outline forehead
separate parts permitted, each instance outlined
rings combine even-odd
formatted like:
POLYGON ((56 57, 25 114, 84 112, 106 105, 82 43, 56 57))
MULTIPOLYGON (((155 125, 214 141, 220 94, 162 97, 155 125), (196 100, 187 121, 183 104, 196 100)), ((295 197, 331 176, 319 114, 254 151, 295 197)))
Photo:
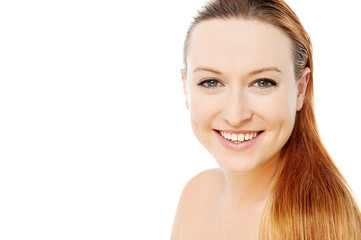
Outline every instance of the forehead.
POLYGON ((217 68, 221 70, 230 71, 237 69, 246 71, 254 68, 276 66, 285 70, 290 67, 293 70, 291 43, 287 35, 273 25, 256 20, 230 19, 225 20, 219 19, 215 19, 202 22, 195 26, 190 37, 187 53, 187 64, 190 69, 205 65, 217 68))

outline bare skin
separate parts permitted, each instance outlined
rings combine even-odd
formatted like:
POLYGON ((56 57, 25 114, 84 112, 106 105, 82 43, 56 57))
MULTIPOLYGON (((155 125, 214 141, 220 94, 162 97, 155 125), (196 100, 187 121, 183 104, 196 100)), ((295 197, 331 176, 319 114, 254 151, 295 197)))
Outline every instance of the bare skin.
POLYGON ((184 189, 178 207, 172 234, 172 240, 189 239, 209 239, 250 240, 257 239, 258 228, 262 213, 269 189, 277 167, 277 160, 267 163, 251 173, 240 174, 230 173, 220 169, 214 169, 203 172, 191 179, 184 189))
POLYGON ((221 168, 206 171, 192 178, 184 189, 179 203, 172 233, 172 240, 214 239, 241 240, 239 239, 256 240, 262 213, 277 169, 281 150, 290 136, 294 126, 295 115, 302 107, 310 70, 305 68, 301 79, 295 79, 290 41, 286 35, 274 26, 259 21, 234 19, 228 20, 215 19, 201 23, 194 28, 190 41, 187 59, 187 74, 182 70, 183 87, 186 97, 186 105, 190 111, 193 131, 200 142, 214 157, 221 168), (247 142, 242 140, 244 134, 259 133, 247 142), (226 138, 224 134, 230 134, 226 138))

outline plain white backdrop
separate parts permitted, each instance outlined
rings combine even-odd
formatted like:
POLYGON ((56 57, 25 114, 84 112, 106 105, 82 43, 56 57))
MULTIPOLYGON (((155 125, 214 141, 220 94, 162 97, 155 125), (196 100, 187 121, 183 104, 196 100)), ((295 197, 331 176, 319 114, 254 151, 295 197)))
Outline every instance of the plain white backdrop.
MULTIPOLYGON (((205 1, 201 0, 173 1, 159 0, 119 1, 101 0, 25 1, 0 1, 0 239, 169 239, 173 220, 179 196, 184 185, 192 176, 206 169, 217 167, 216 162, 193 136, 182 90, 181 77, 183 39, 192 17, 205 1)), ((360 2, 355 0, 334 1, 288 0, 289 4, 300 18, 313 40, 314 49, 316 112, 322 138, 330 153, 352 187, 359 202, 361 198, 361 154, 360 150, 361 120, 361 59, 360 2)))

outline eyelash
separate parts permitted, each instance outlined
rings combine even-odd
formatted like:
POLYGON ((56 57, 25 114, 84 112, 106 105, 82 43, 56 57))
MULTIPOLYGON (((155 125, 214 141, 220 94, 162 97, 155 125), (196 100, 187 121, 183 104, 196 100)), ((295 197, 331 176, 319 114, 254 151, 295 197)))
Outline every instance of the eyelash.
MULTIPOLYGON (((219 80, 213 79, 206 79, 197 84, 199 86, 208 89, 213 89, 218 87, 218 85, 224 86, 219 80), (212 82, 217 84, 217 86, 206 86, 207 83, 211 83, 212 82)), ((278 85, 279 84, 275 81, 271 79, 265 78, 260 78, 262 79, 258 79, 251 83, 250 86, 253 86, 257 84, 257 83, 259 84, 263 82, 263 84, 271 84, 267 86, 258 86, 258 88, 265 89, 272 87, 277 87, 278 85)), ((255 87, 257 87, 256 85, 255 87)))
POLYGON ((197 86, 198 86, 208 89, 213 89, 219 87, 217 86, 205 86, 205 84, 213 82, 217 84, 218 85, 224 86, 219 80, 213 79, 207 79, 205 80, 204 80, 198 83, 197 86))
POLYGON ((259 86, 257 87, 265 89, 267 88, 274 87, 278 86, 278 83, 275 81, 271 79, 265 78, 260 78, 262 79, 258 79, 253 82, 252 82, 250 86, 253 86, 258 83, 262 83, 262 82, 267 84, 271 84, 267 86, 259 86))

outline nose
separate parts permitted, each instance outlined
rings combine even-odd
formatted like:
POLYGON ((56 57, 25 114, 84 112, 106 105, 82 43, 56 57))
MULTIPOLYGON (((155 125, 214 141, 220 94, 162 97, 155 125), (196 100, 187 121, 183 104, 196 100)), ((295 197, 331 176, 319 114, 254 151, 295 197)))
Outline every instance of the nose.
POLYGON ((230 92, 227 97, 223 107, 223 116, 224 120, 228 122, 231 126, 236 127, 240 126, 240 125, 246 121, 248 121, 252 118, 253 114, 251 107, 249 98, 246 93, 245 93, 240 90, 235 90, 231 92, 230 92))

